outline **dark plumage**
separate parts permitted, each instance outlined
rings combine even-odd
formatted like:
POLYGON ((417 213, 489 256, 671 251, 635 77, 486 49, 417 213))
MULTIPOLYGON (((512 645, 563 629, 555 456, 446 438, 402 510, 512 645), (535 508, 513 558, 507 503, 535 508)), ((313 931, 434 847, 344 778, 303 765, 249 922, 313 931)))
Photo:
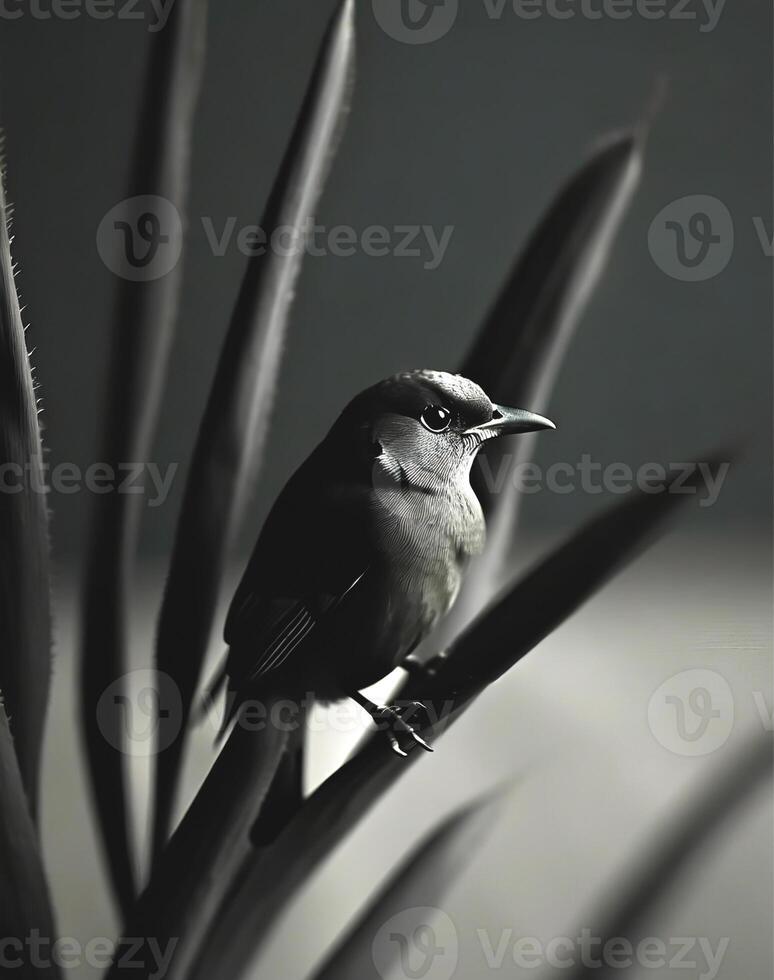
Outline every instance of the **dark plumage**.
MULTIPOLYGON (((456 597, 467 560, 484 546, 485 520, 468 478, 476 453, 485 440, 503 433, 553 427, 549 421, 526 412, 495 407, 479 386, 464 378, 439 372, 416 371, 389 378, 354 398, 321 443, 288 482, 269 515, 230 607, 224 635, 229 648, 225 669, 231 698, 226 723, 234 717, 242 701, 272 692, 300 700, 309 692, 322 701, 352 696, 381 719, 391 710, 377 708, 357 693, 398 667, 448 610, 456 597)), ((414 734, 396 715, 393 719, 405 736, 414 734)), ((393 731, 393 746, 402 751, 393 731)))

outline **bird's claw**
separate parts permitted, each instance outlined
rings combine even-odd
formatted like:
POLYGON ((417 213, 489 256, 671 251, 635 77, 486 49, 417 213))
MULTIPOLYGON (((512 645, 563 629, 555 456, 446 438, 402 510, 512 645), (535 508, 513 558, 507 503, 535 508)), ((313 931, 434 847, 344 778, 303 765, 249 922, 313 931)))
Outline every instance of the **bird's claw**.
POLYGON ((418 732, 403 719, 402 714, 408 710, 425 709, 421 702, 409 702, 404 705, 387 706, 379 708, 375 718, 379 726, 384 726, 394 752, 404 758, 409 754, 402 748, 399 736, 407 737, 412 740, 426 751, 433 752, 433 748, 420 736, 418 732))

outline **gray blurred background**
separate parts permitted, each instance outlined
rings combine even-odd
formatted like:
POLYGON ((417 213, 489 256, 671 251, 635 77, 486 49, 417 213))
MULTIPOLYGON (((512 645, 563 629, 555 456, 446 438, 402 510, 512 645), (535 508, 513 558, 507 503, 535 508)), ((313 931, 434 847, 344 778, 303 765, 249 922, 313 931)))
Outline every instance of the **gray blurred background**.
MULTIPOLYGON (((755 226, 772 235, 771 143, 772 11, 764 0, 726 3, 711 31, 707 8, 696 0, 684 7, 689 19, 601 18, 519 18, 507 2, 499 20, 488 16, 485 0, 462 0, 453 28, 434 43, 411 46, 389 36, 377 23, 369 0, 359 0, 359 75, 349 127, 318 214, 321 225, 454 228, 441 265, 427 270, 425 256, 307 258, 298 292, 264 471, 239 551, 247 551, 273 497, 353 393, 400 367, 456 367, 518 250, 557 189, 601 135, 639 120, 662 77, 669 87, 650 139, 642 183, 560 376, 549 410, 560 431, 538 443, 540 460, 677 463, 743 439, 746 450, 712 508, 686 507, 679 530, 588 606, 479 703, 322 872, 276 937, 261 975, 302 977, 372 887, 418 835, 452 805, 508 776, 519 775, 519 790, 486 851, 445 905, 460 935, 460 977, 491 977, 477 929, 548 938, 594 924, 591 911, 642 842, 751 733, 771 724, 771 642, 771 264, 755 226), (734 227, 713 247, 727 265, 713 278, 691 283, 663 272, 649 246, 649 228, 666 205, 705 194, 725 205, 734 227), (657 693, 675 675, 698 668, 734 706, 727 740, 706 756, 687 755, 648 714, 657 693)), ((15 253, 44 403, 49 460, 87 466, 96 456, 115 279, 96 252, 96 229, 104 214, 126 195, 132 137, 149 34, 145 20, 41 19, 29 15, 0 23, 0 117, 6 130, 9 196, 16 205, 15 253)), ((189 454, 246 258, 232 245, 221 258, 212 255, 201 218, 220 230, 231 216, 240 226, 259 222, 332 3, 316 0, 215 0, 210 15, 207 73, 198 115, 183 304, 154 459, 182 467, 166 504, 146 510, 134 642, 135 663, 148 664, 160 590, 189 454)), ((74 576, 83 553, 89 495, 53 496, 54 549, 60 571, 57 681, 50 730, 44 835, 63 932, 86 939, 115 931, 88 826, 86 793, 76 758, 74 576)), ((770 798, 763 795, 690 873, 653 935, 729 937, 721 979, 771 977, 772 835, 770 798)), ((525 558, 606 503, 580 491, 566 495, 539 493, 524 502, 525 558)), ((346 753, 349 742, 326 734, 316 747, 310 778, 315 783, 346 753)), ((190 767, 190 792, 211 756, 211 732, 203 731, 190 767)), ((148 773, 141 760, 132 766, 140 789, 148 773)), ((523 975, 507 958, 502 975, 523 975)))

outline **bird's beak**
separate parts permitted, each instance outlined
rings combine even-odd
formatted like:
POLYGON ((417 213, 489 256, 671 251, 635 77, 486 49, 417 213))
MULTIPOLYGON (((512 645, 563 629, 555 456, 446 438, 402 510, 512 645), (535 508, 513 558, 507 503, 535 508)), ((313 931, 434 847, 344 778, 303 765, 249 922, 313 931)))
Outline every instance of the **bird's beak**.
POLYGON ((495 405, 493 418, 488 422, 468 430, 469 433, 477 433, 486 438, 493 438, 497 436, 537 431, 545 429, 556 429, 555 424, 550 420, 537 414, 521 409, 495 405))

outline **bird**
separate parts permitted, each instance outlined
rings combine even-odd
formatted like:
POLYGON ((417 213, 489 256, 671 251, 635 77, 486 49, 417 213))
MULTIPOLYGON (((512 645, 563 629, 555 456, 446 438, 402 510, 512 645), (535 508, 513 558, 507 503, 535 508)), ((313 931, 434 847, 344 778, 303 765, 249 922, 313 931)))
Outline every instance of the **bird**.
POLYGON ((453 605, 469 561, 484 548, 486 531, 483 510, 469 479, 477 452, 489 441, 504 435, 556 428, 551 420, 525 410, 497 406, 476 383, 460 375, 427 369, 398 373, 361 392, 348 404, 322 441, 290 479, 269 513, 229 608, 224 633, 227 651, 221 670, 210 688, 210 697, 227 684, 226 710, 221 732, 225 734, 246 701, 279 694, 288 699, 312 695, 317 702, 328 703, 351 698, 370 714, 397 754, 406 756, 407 740, 433 751, 417 730, 404 719, 405 707, 377 705, 361 693, 402 664, 453 605))

